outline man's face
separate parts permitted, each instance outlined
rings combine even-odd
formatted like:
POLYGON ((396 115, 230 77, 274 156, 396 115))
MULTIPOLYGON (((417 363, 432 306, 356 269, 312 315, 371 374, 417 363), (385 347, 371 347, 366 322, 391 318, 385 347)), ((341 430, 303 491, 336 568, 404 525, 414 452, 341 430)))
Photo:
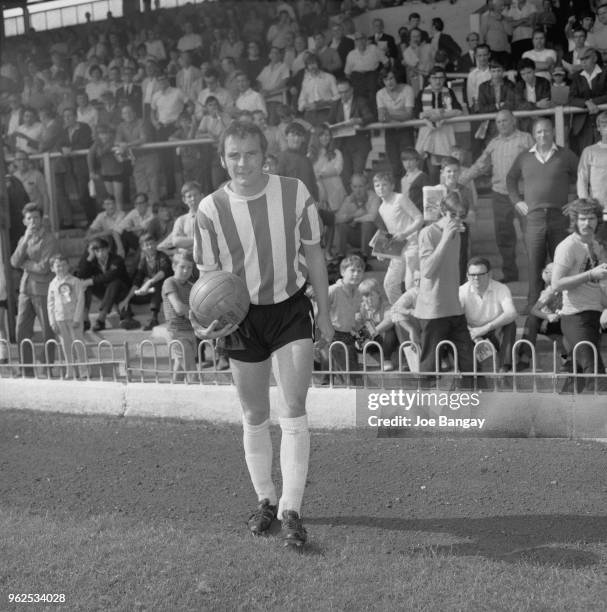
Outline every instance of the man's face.
POLYGON ((591 51, 586 51, 580 59, 584 70, 589 74, 593 71, 597 63, 595 53, 591 51))
POLYGON ((354 177, 351 181, 352 194, 356 200, 361 201, 365 201, 367 196, 367 184, 362 178, 358 177, 354 177))
POLYGON ((579 214, 577 218, 576 226, 578 233, 582 236, 592 236, 595 234, 598 224, 598 217, 594 214, 579 214))
POLYGON ((124 121, 128 123, 132 122, 135 118, 135 114, 133 109, 129 106, 125 106, 121 111, 121 116, 123 120, 124 121))
POLYGON ((410 43, 414 45, 415 46, 419 46, 421 43, 421 33, 417 30, 413 30, 410 34, 410 43))
POLYGON ((27 158, 25 154, 21 152, 17 152, 14 161, 18 171, 23 172, 27 169, 28 163, 28 162, 27 158))
POLYGON ((314 36, 315 46, 316 50, 320 50, 324 48, 325 44, 324 36, 320 33, 314 36))
POLYGON ((531 68, 524 68, 520 71, 520 75, 522 79, 526 84, 533 85, 535 81, 535 71, 531 68))
POLYGON ((72 127, 75 123, 75 116, 74 112, 70 109, 66 109, 63 114, 63 116, 64 122, 67 127, 72 127))
POLYGON ((85 94, 80 94, 76 96, 76 103, 78 107, 83 108, 87 106, 88 102, 88 98, 85 94))
POLYGON ((169 84, 169 79, 165 75, 161 75, 163 76, 159 77, 158 81, 161 91, 165 91, 169 88, 170 82, 169 84))
POLYGON ((242 138, 238 138, 234 136, 229 136, 224 143, 224 150, 221 158, 222 164, 228 173, 235 187, 245 190, 258 184, 263 174, 262 169, 264 161, 264 155, 259 138, 253 135, 242 138))
POLYGON ((420 23, 420 18, 418 17, 410 17, 409 20, 409 28, 418 28, 420 23))
POLYGON ((438 91, 442 88, 445 82, 446 77, 445 73, 439 73, 435 74, 432 74, 429 78, 430 85, 433 90, 438 91))
POLYGON ((23 113, 23 121, 25 124, 29 126, 33 125, 35 118, 35 116, 33 112, 28 110, 23 113))
POLYGON ((597 125, 597 129, 600 135, 603 142, 607 142, 607 120, 600 120, 597 125))
POLYGON ((175 278, 180 281, 185 281, 189 279, 191 275, 193 270, 193 266, 190 262, 181 260, 174 262, 172 266, 174 273, 175 278))
POLYGON ((356 47, 359 51, 363 51, 366 49, 367 45, 367 40, 365 36, 361 35, 357 35, 355 39, 355 43, 356 47))
POLYGON ((511 113, 507 112, 499 112, 496 116, 496 126, 499 134, 503 136, 507 136, 514 132, 515 126, 515 121, 514 117, 511 113))
POLYGON ((241 75, 236 78, 236 84, 238 89, 240 93, 243 93, 247 91, 249 87, 249 83, 248 79, 245 75, 241 75))
POLYGON ((470 35, 467 39, 468 44, 470 49, 474 51, 477 47, 479 43, 479 37, 475 35, 470 35))
POLYGON ((291 150, 300 150, 304 141, 304 137, 301 133, 293 131, 289 131, 286 135, 287 147, 291 150))
POLYGON ((601 6, 597 11, 597 17, 600 22, 605 25, 607 25, 607 6, 601 6))
POLYGON ((546 121, 539 121, 536 125, 533 131, 533 136, 537 144, 543 147, 551 147, 554 142, 554 131, 552 125, 546 121))
POLYGON ((153 255, 156 250, 156 244, 154 240, 145 240, 145 241, 141 243, 141 249, 143 253, 147 256, 149 256, 153 255))
POLYGON ((487 68, 490 56, 490 51, 484 47, 481 47, 476 50, 475 56, 477 61, 478 67, 483 68, 487 68))
POLYGON ((139 197, 135 199, 134 205, 137 211, 140 215, 144 215, 146 211, 148 202, 146 201, 148 200, 143 197, 139 197))
POLYGON ((204 76, 205 83, 208 89, 212 90, 212 91, 216 89, 218 83, 217 79, 214 75, 204 76))
POLYGON ((182 67, 185 68, 189 67, 191 64, 191 56, 187 53, 182 53, 179 58, 179 62, 182 67))
POLYGON ((384 25, 382 21, 379 19, 377 19, 373 21, 373 27, 374 33, 378 34, 382 34, 384 29, 384 25))
POLYGON ((481 293, 484 293, 488 287, 490 280, 490 275, 485 265, 481 264, 470 265, 467 272, 468 279, 473 287, 481 293))
POLYGON ((379 179, 373 181, 373 186, 376 193, 378 197, 383 198, 389 197, 393 192, 394 187, 392 183, 385 179, 379 179))
POLYGON ((578 30, 580 31, 576 31, 573 33, 573 37, 574 43, 576 48, 581 48, 585 46, 586 38, 586 32, 584 31, 578 30))
POLYGON ((333 38, 338 39, 342 38, 343 34, 343 30, 341 26, 342 25, 334 25, 332 28, 332 32, 333 38))
POLYGON ((545 35, 542 33, 538 32, 533 35, 533 45, 536 50, 543 50, 545 46, 545 35))
POLYGON ((490 68, 491 78, 494 83, 501 83, 503 80, 504 73, 504 69, 500 66, 494 66, 490 68))
POLYGON ((109 247, 102 245, 98 245, 93 248, 94 254, 98 261, 104 263, 107 261, 109 254, 109 247))
POLYGON ((347 83, 341 83, 337 85, 338 95, 339 93, 342 103, 346 103, 350 101, 352 97, 352 90, 351 86, 347 83))
POLYGON ((115 214, 116 210, 116 204, 114 200, 112 200, 108 199, 103 202, 103 208, 107 215, 112 216, 115 214))
POLYGON ((257 111, 253 113, 253 123, 259 127, 262 131, 266 129, 267 125, 264 113, 259 111, 257 111))

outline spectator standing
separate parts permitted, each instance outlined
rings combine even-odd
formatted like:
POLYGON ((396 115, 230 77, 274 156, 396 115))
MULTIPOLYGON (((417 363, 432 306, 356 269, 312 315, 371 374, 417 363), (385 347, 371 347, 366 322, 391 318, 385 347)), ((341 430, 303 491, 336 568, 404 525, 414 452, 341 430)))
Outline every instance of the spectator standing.
POLYGON ((561 212, 562 207, 567 203, 570 185, 576 181, 578 160, 576 155, 571 150, 557 146, 554 141, 554 129, 550 120, 545 118, 541 118, 535 121, 533 128, 534 145, 530 150, 519 154, 508 174, 506 181, 510 199, 519 213, 526 218, 525 236, 529 265, 529 277, 528 308, 534 305, 538 298, 542 289, 541 276, 547 257, 553 258, 555 248, 567 235, 568 222, 561 212), (523 189, 522 195, 519 190, 519 183, 522 179, 523 189))
MULTIPOLYGON (((596 230, 602 219, 602 206, 594 199, 577 199, 565 208, 574 231, 556 246, 554 256, 554 266, 552 276, 552 285, 556 291, 563 290, 563 307, 561 313, 561 326, 566 344, 573 349, 579 342, 588 341, 597 349, 597 373, 603 374, 605 369, 600 349, 601 327, 607 327, 607 300, 601 285, 607 278, 607 266, 605 253, 595 239, 596 230)), ((592 349, 583 344, 576 352, 578 371, 584 374, 594 374, 595 361, 592 349)), ((582 390, 586 383, 582 378, 578 384, 578 391, 582 390)))
POLYGON ((562 63, 570 76, 576 74, 584 69, 581 58, 589 47, 586 46, 587 32, 583 27, 579 26, 574 29, 572 33, 573 47, 572 49, 564 53, 562 63))
POLYGON ((466 81, 466 102, 471 112, 479 112, 479 89, 481 85, 491 79, 490 59, 491 53, 487 45, 481 44, 477 46, 475 54, 476 58, 476 67, 471 70, 466 81))
POLYGON ((380 18, 375 18, 372 23, 373 33, 369 38, 369 43, 373 45, 377 45, 382 51, 385 56, 390 60, 391 66, 394 66, 398 58, 398 49, 394 37, 384 32, 384 21, 380 18))
POLYGON ((99 114, 96 107, 90 103, 87 92, 80 92, 76 94, 76 118, 78 122, 87 124, 93 133, 99 122, 99 114))
POLYGON ((572 77, 569 95, 569 105, 586 109, 587 113, 573 115, 571 122, 570 143, 572 150, 578 154, 586 147, 592 145, 595 140, 595 127, 596 117, 600 111, 598 105, 607 103, 607 73, 599 67, 597 51, 593 49, 587 49, 581 57, 583 70, 572 77))
POLYGON ((121 237, 122 243, 127 254, 129 250, 137 251, 139 244, 139 239, 142 234, 148 230, 148 226, 154 219, 153 211, 146 194, 142 192, 135 194, 134 203, 134 208, 128 212, 119 224, 117 230, 121 237))
POLYGON ((347 56, 354 48, 354 40, 344 35, 343 27, 341 23, 334 23, 331 28, 331 34, 332 36, 328 46, 331 48, 336 50, 340 57, 342 66, 341 71, 335 75, 338 78, 343 77, 343 66, 345 66, 347 56))
POLYGON ((478 101, 477 105, 479 113, 490 113, 502 110, 514 110, 515 106, 515 88, 513 83, 505 77, 504 66, 496 59, 490 61, 489 65, 491 78, 479 86, 478 101))
POLYGON ((462 52, 461 48, 449 34, 444 33, 444 21, 439 17, 433 18, 431 23, 432 29, 432 37, 430 43, 431 49, 432 47, 435 56, 438 51, 443 51, 452 65, 456 64, 462 52))
MULTIPOLYGON (((413 88, 409 85, 400 82, 394 69, 390 69, 383 72, 382 79, 384 87, 377 92, 376 97, 379 122, 399 122, 406 121, 412 118, 415 104, 415 96, 413 88)), ((387 128, 384 133, 385 137, 386 156, 391 165, 394 178, 399 182, 403 173, 400 155, 401 149, 412 147, 414 138, 412 128, 387 128)))
POLYGON ((182 202, 188 207, 188 212, 178 217, 175 221, 170 235, 157 246, 157 250, 184 249, 192 253, 194 241, 194 229, 197 207, 202 198, 202 191, 200 185, 194 181, 184 183, 181 190, 182 202))
POLYGON ((519 273, 516 261, 516 232, 514 226, 514 219, 518 217, 524 234, 524 216, 516 210, 508 195, 507 176, 519 154, 529 150, 534 144, 534 140, 530 134, 516 129, 516 119, 510 110, 502 110, 497 113, 495 121, 498 134, 490 142, 479 158, 468 170, 464 170, 460 176, 460 181, 465 184, 471 180, 490 170, 492 187, 491 196, 495 235, 498 248, 502 261, 503 278, 500 282, 507 283, 519 280, 519 273))
POLYGON ((513 0, 511 7, 504 12, 507 22, 512 29, 512 33, 511 46, 513 61, 516 62, 521 58, 524 52, 530 50, 533 46, 532 39, 537 11, 535 5, 526 0, 513 0))
POLYGON ((103 199, 102 205, 104 210, 98 214, 88 229, 85 236, 86 240, 90 242, 93 238, 102 237, 107 240, 111 238, 112 244, 110 244, 111 250, 124 258, 125 254, 120 237, 118 229, 121 222, 125 218, 125 213, 117 208, 115 200, 113 196, 109 195, 103 199))
POLYGON ((463 227, 463 219, 467 216, 468 210, 457 193, 453 192, 447 195, 441 202, 439 219, 421 230, 419 237, 420 283, 418 296, 413 314, 419 322, 421 330, 420 372, 436 372, 435 349, 441 340, 451 340, 457 349, 459 371, 470 372, 473 368, 473 346, 463 309, 459 301, 459 281, 460 233, 463 227))
MULTIPOLYGON (((337 89, 340 99, 334 104, 328 119, 331 125, 339 123, 347 127, 354 127, 363 126, 373 121, 373 115, 364 97, 354 96, 353 88, 349 80, 345 79, 337 83, 337 89)), ((356 132, 355 134, 338 138, 338 146, 344 159, 344 167, 342 175, 344 185, 349 185, 352 174, 364 172, 368 155, 371 148, 369 132, 356 132)))
MULTIPOLYGON (((52 233, 43 224, 43 210, 38 203, 27 203, 22 210, 23 220, 26 229, 10 259, 11 267, 23 270, 20 283, 17 310, 16 333, 16 341, 21 347, 21 342, 26 339, 33 340, 34 323, 37 318, 41 328, 43 343, 53 338, 53 332, 49 322, 47 304, 48 287, 52 277, 50 269, 50 257, 58 251, 58 245, 52 233)), ((28 342, 22 346, 22 363, 31 364, 33 360, 32 349, 28 342)), ((33 376, 33 368, 27 368, 23 370, 26 376, 33 376)), ((51 345, 49 358, 53 361, 54 350, 51 345)))
POLYGON ((30 202, 38 203, 43 211, 43 216, 49 216, 50 201, 44 176, 40 171, 32 166, 26 153, 22 151, 18 150, 15 154, 13 163, 15 167, 13 174, 21 183, 27 193, 30 202))
POLYGON ((522 57, 532 59, 535 63, 537 76, 550 80, 551 71, 557 60, 557 55, 555 49, 546 49, 546 36, 543 30, 534 30, 532 40, 533 48, 523 53, 522 57))
POLYGON ((143 109, 142 106, 142 90, 140 85, 134 83, 133 79, 135 72, 133 68, 129 64, 122 69, 122 85, 116 90, 115 99, 117 104, 121 109, 124 104, 128 104, 132 106, 138 116, 142 116, 143 109))
POLYGON ((247 44, 246 51, 246 57, 241 60, 240 64, 242 71, 244 71, 250 82, 254 82, 265 66, 265 62, 261 55, 259 43, 255 41, 251 41, 247 44))
POLYGON ((596 10, 596 21, 592 29, 587 38, 587 45, 596 49, 601 55, 603 60, 606 60, 607 50, 607 4, 603 2, 598 2, 599 6, 596 10))
POLYGON ((313 51, 318 59, 321 69, 335 76, 340 74, 344 65, 337 51, 327 45, 324 33, 318 31, 314 36, 314 47, 313 51))
POLYGON ((289 78, 289 70, 282 60, 282 51, 277 47, 271 47, 269 54, 270 62, 263 69, 257 77, 257 82, 260 88, 260 92, 264 97, 268 122, 274 126, 277 122, 276 112, 277 106, 285 102, 286 98, 286 90, 289 78))
POLYGON ((177 73, 176 78, 176 87, 183 92, 188 99, 195 103, 202 88, 202 72, 192 64, 192 54, 188 51, 181 51, 179 58, 180 69, 177 73))
POLYGON ((248 78, 244 72, 238 72, 236 75, 236 81, 238 92, 235 103, 236 110, 245 110, 251 112, 251 113, 256 110, 262 110, 267 117, 267 110, 266 103, 263 96, 258 92, 251 88, 248 78))
POLYGON ((325 123, 329 116, 333 103, 339 99, 335 77, 327 72, 320 70, 318 59, 314 54, 308 54, 305 60, 305 65, 306 69, 303 78, 297 104, 299 111, 304 113, 305 120, 315 126, 325 123))
POLYGON ((98 181, 102 181, 106 192, 114 197, 118 211, 122 211, 124 204, 122 176, 123 172, 123 166, 121 161, 116 156, 116 150, 114 136, 109 125, 100 125, 97 130, 97 135, 87 154, 87 160, 89 175, 92 180, 98 181))
POLYGON ((205 87, 198 93, 195 110, 196 117, 200 120, 205 112, 205 106, 207 99, 211 96, 215 98, 219 104, 221 109, 226 112, 230 112, 234 104, 234 101, 228 90, 220 85, 219 74, 215 69, 211 68, 204 74, 203 79, 205 87))
POLYGON ((38 152, 43 129, 42 125, 38 119, 36 111, 30 107, 24 107, 22 114, 22 123, 13 131, 11 135, 13 139, 15 150, 19 150, 29 154, 33 154, 38 152))
POLYGON ((509 34, 509 26, 504 14, 504 0, 489 0, 489 9, 482 14, 480 20, 480 38, 491 50, 494 59, 498 59, 507 70, 511 65, 509 34))
POLYGON ((426 83, 426 79, 432 69, 434 62, 434 57, 429 43, 423 41, 421 30, 415 28, 410 31, 410 41, 403 53, 402 63, 405 67, 407 76, 407 83, 412 86, 416 95, 423 89, 426 83))
POLYGON ((418 209, 423 213, 423 187, 431 185, 429 176, 419 168, 422 161, 422 159, 417 150, 412 147, 403 149, 401 153, 401 162, 404 172, 400 184, 400 190, 403 195, 409 198, 418 209))
POLYGON ((457 68, 459 72, 469 73, 471 71, 476 67, 476 49, 480 42, 480 35, 476 32, 471 32, 466 36, 466 41, 469 47, 467 51, 461 55, 457 63, 457 68))

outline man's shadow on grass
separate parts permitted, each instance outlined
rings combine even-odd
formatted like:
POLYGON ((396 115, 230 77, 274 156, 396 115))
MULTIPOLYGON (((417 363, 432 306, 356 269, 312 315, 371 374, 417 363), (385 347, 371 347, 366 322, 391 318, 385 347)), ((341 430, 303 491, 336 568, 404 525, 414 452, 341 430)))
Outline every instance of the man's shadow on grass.
POLYGON ((492 560, 518 563, 523 562, 540 565, 570 568, 590 567, 600 562, 600 555, 578 548, 579 544, 607 544, 607 516, 595 516, 549 514, 545 515, 518 515, 477 518, 414 519, 362 516, 306 517, 307 524, 372 528, 390 531, 441 533, 467 539, 466 543, 419 545, 401 552, 419 554, 462 556, 481 556, 492 560))

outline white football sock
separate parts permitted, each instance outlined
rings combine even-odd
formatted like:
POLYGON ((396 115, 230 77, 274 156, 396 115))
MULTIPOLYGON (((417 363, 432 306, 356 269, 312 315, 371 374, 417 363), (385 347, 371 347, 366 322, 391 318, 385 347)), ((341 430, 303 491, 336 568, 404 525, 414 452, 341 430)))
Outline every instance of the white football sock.
POLYGON ((250 425, 243 418, 243 443, 246 463, 249 471, 250 477, 259 501, 268 498, 271 505, 277 505, 277 496, 275 487, 272 481, 272 444, 270 434, 270 423, 269 419, 258 425, 250 425))
POLYGON ((303 495, 307 477, 310 448, 310 436, 307 415, 294 418, 279 418, 282 433, 280 459, 282 475, 283 488, 278 510, 278 518, 281 519, 283 510, 293 510, 300 514, 303 495))

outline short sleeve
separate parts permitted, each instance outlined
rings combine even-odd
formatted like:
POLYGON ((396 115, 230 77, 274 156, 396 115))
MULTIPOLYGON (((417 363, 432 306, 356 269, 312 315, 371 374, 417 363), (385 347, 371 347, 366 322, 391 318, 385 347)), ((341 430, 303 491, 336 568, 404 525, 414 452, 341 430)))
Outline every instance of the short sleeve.
POLYGON ((216 230, 209 210, 208 196, 201 203, 197 211, 194 226, 194 243, 193 258, 198 269, 202 272, 216 270, 219 266, 219 253, 216 230))
POLYGON ((303 198, 303 207, 300 226, 300 239, 302 243, 310 245, 320 243, 321 238, 320 223, 319 215, 316 203, 303 183, 299 180, 298 191, 298 200, 303 198))

